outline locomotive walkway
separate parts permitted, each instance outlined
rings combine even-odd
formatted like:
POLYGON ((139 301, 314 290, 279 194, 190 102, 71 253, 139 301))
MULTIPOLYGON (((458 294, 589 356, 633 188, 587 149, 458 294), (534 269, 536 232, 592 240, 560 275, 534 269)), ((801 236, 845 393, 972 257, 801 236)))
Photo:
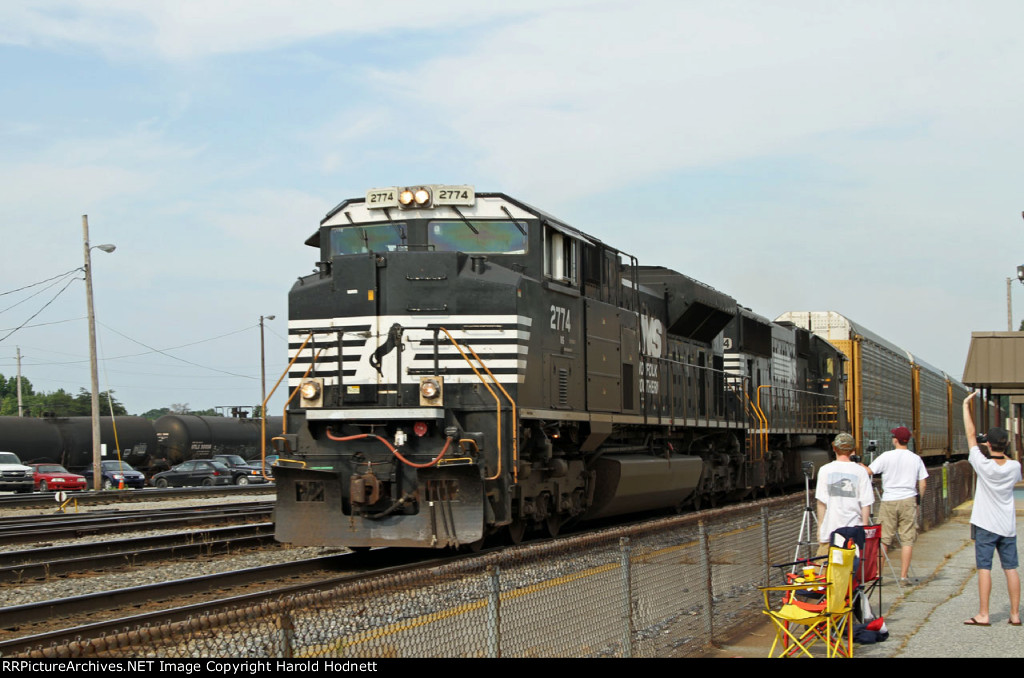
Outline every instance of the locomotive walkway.
MULTIPOLYGON (((869 645, 855 645, 854 658, 1024 658, 1024 627, 1009 626, 1009 607, 1005 577, 996 560, 994 564, 989 627, 969 627, 962 624, 978 611, 978 584, 969 524, 972 502, 966 502, 955 509, 950 521, 919 536, 914 546, 910 585, 900 591, 887 563, 883 563, 884 586, 882 596, 882 611, 890 636, 885 642, 869 645)), ((707 655, 713 657, 767 657, 774 635, 769 625, 762 625, 707 655)), ((1018 549, 1024 542, 1024 490, 1018 485, 1017 514, 1018 549)), ((894 549, 890 554, 898 575, 899 552, 894 549)), ((877 597, 872 595, 872 606, 877 605, 877 597)))

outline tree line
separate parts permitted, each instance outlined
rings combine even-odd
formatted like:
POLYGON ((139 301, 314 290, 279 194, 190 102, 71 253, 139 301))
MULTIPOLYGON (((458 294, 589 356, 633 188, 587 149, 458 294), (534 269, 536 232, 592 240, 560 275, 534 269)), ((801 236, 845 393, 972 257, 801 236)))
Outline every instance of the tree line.
MULTIPOLYGON (((58 417, 91 416, 91 390, 81 387, 77 394, 73 395, 61 388, 51 392, 36 392, 29 379, 21 377, 22 404, 24 416, 39 417, 49 416, 58 417)), ((0 416, 18 416, 18 389, 16 376, 6 377, 0 373, 0 416)), ((213 409, 191 411, 187 403, 175 403, 169 407, 152 409, 138 416, 155 420, 167 414, 191 414, 205 416, 221 416, 213 409)), ((100 416, 114 416, 128 416, 127 408, 115 398, 112 390, 100 392, 100 416)))

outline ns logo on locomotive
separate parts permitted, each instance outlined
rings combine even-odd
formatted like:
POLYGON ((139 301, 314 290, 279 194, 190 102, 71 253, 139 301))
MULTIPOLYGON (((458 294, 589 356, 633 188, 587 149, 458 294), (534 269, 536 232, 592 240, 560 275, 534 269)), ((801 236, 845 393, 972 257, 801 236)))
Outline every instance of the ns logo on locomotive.
POLYGON ((277 468, 276 538, 297 545, 450 547, 475 544, 501 530, 516 543, 531 529, 554 534, 570 522, 673 506, 683 507, 742 497, 803 481, 802 462, 827 463, 828 438, 845 429, 843 352, 793 322, 776 324, 739 306, 734 299, 673 270, 649 265, 504 193, 477 193, 472 186, 425 185, 374 189, 333 208, 306 243, 320 251, 315 273, 299 278, 289 295, 289 385, 299 391, 287 414, 277 468))

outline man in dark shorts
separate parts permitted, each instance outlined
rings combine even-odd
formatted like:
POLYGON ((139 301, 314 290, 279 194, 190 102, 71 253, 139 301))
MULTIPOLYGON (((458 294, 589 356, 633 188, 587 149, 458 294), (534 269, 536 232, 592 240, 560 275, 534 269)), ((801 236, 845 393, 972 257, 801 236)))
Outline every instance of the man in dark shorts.
POLYGON ((1007 457, 1008 431, 995 427, 989 430, 986 442, 977 442, 971 406, 978 391, 974 391, 963 401, 963 415, 966 435, 970 449, 969 460, 977 475, 974 504, 971 517, 972 533, 975 540, 976 564, 978 572, 979 600, 979 612, 963 624, 975 626, 990 626, 989 601, 992 584, 991 572, 994 551, 998 551, 1001 565, 1006 576, 1010 601, 1009 624, 1019 626, 1020 580, 1017 570, 1016 515, 1013 491, 1015 484, 1021 480, 1021 464, 1007 457), (980 451, 979 445, 985 445, 990 451, 988 457, 980 451))

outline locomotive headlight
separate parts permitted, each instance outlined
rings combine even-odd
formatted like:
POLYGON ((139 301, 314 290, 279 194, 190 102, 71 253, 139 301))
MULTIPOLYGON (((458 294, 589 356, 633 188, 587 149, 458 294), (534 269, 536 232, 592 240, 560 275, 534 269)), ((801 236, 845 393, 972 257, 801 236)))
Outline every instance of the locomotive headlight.
POLYGON ((440 390, 437 382, 430 380, 426 380, 421 383, 421 394, 424 398, 431 399, 436 398, 440 390))
POLYGON ((303 398, 308 400, 315 399, 319 393, 319 385, 315 382, 304 382, 300 388, 300 394, 303 398))
POLYGON ((415 190, 414 199, 417 205, 422 205, 427 204, 430 200, 430 193, 426 188, 420 188, 415 190))
POLYGON ((414 192, 410 189, 403 189, 399 195, 399 201, 401 205, 405 206, 409 205, 413 202, 414 198, 414 192))
POLYGON ((443 381, 442 377, 421 377, 420 384, 420 406, 435 406, 440 405, 442 401, 443 381))
POLYGON ((305 380, 299 387, 300 405, 305 408, 314 407, 321 407, 323 404, 323 382, 322 378, 317 377, 305 380))

